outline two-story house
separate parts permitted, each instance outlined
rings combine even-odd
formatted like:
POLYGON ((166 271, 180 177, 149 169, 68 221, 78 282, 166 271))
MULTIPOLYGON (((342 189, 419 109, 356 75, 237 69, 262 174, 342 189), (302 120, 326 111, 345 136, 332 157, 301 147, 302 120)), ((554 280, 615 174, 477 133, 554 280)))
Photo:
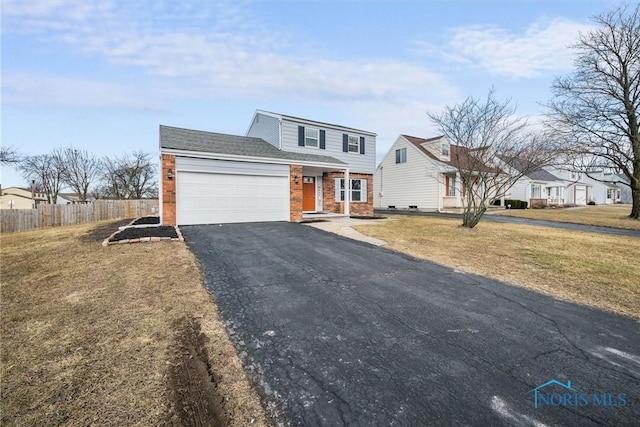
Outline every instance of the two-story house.
POLYGON ((593 185, 592 185, 586 181, 584 172, 580 171, 580 170, 558 166, 551 166, 543 168, 565 182, 565 203, 571 205, 586 205, 589 201, 593 200, 593 185))
POLYGON ((0 192, 0 209, 30 209, 35 208, 40 204, 47 202, 46 194, 38 189, 33 190, 19 187, 8 187, 6 188, 2 188, 0 192))
POLYGON ((376 133, 338 125, 258 110, 254 115, 245 136, 231 135, 165 126, 160 126, 161 178, 160 201, 162 223, 168 225, 206 224, 275 221, 300 221, 306 218, 373 214, 373 175, 375 168, 376 133))
POLYGON ((450 143, 443 135, 427 139, 401 134, 396 140, 377 168, 374 177, 374 207, 380 209, 396 208, 401 209, 436 210, 463 208, 465 201, 466 189, 460 175, 459 170, 467 170, 480 166, 484 169, 494 169, 499 172, 494 166, 484 164, 480 165, 478 161, 472 161, 467 149, 450 143))

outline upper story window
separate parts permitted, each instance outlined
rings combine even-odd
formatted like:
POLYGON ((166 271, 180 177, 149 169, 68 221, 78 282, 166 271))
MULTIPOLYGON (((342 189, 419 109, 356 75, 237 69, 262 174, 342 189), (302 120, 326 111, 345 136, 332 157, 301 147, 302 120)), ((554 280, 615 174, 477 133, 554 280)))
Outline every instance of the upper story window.
POLYGON ((359 142, 360 144, 359 138, 356 136, 349 135, 348 138, 348 151, 350 152, 359 153, 360 151, 360 147, 359 142))
POLYGON ((395 152, 395 162, 396 164, 400 163, 404 163, 407 162, 407 153, 406 148, 400 148, 402 149, 397 149, 395 152))
POLYGON ((365 154, 365 137, 351 135, 344 133, 343 136, 343 147, 342 151, 346 153, 354 153, 365 154))
POLYGON ((317 129, 309 128, 305 128, 305 146, 318 148, 319 144, 319 132, 317 129))
POLYGON ((450 153, 449 148, 449 144, 445 142, 444 141, 441 145, 441 155, 444 156, 449 156, 450 153))

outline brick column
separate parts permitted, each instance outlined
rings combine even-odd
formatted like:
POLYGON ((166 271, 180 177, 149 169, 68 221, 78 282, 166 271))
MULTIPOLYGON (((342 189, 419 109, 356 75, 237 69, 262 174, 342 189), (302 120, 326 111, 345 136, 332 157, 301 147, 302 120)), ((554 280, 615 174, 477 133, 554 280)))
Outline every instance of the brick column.
POLYGON ((301 165, 290 165, 290 222, 297 222, 302 220, 302 202, 303 198, 302 181, 303 181, 302 170, 303 169, 301 165), (296 176, 298 180, 297 184, 295 180, 296 176))
POLYGON ((176 179, 175 156, 163 154, 162 157, 162 168, 161 172, 162 186, 162 214, 161 223, 164 225, 176 225, 176 184, 175 186, 176 179), (169 168, 173 173, 173 178, 169 179, 167 176, 169 168))

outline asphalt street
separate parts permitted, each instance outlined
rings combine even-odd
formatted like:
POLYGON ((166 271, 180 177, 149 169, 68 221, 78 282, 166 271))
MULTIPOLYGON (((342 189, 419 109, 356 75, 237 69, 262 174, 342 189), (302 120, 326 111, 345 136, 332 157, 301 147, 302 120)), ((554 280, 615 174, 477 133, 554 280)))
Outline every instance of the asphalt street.
POLYGON ((638 425, 640 414, 640 323, 634 320, 555 299, 326 232, 294 223, 264 223, 180 227, 187 243, 202 265, 208 290, 213 294, 247 371, 264 396, 265 407, 278 422, 296 426, 530 425, 535 426, 556 425, 638 425), (553 380, 557 381, 537 391, 533 389, 553 380))
MULTIPOLYGON (((565 229, 579 231, 628 236, 640 237, 640 231, 636 230, 597 226, 586 225, 566 222, 541 220, 500 215, 492 214, 484 214, 481 221, 487 221, 505 223, 512 223, 524 225, 541 226, 545 227, 565 229)), ((413 215, 438 217, 457 218, 462 219, 462 215, 453 213, 426 212, 403 210, 376 209, 375 213, 379 215, 413 215)))

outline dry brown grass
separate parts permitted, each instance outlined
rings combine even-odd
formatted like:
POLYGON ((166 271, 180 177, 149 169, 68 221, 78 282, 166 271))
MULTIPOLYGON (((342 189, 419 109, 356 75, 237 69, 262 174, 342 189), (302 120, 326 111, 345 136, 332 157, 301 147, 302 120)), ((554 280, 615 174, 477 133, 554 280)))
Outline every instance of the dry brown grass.
MULTIPOLYGON (((267 425, 257 394, 251 387, 217 312, 202 284, 201 274, 194 258, 183 243, 171 242, 103 247, 97 238, 88 234, 97 226, 84 224, 1 236, 1 362, 2 390, 0 408, 2 425, 157 425, 177 422, 169 378, 182 348, 180 341, 186 324, 196 322, 208 339, 205 346, 218 391, 227 400, 222 404, 230 425, 267 425)), ((109 230, 102 238, 114 230, 112 222, 109 230)))
POLYGON ((631 205, 627 204, 620 205, 609 205, 587 206, 572 208, 509 210, 502 209, 494 211, 493 213, 503 215, 535 219, 566 222, 580 224, 640 230, 640 221, 632 219, 628 217, 631 211, 631 205))
POLYGON ((464 271, 473 273, 510 283, 546 294, 640 319, 640 263, 638 259, 640 240, 636 237, 627 237, 521 225, 481 222, 474 230, 459 227, 460 220, 428 217, 406 216, 393 216, 391 220, 375 225, 363 225, 355 227, 361 233, 387 241, 387 247, 464 271))

